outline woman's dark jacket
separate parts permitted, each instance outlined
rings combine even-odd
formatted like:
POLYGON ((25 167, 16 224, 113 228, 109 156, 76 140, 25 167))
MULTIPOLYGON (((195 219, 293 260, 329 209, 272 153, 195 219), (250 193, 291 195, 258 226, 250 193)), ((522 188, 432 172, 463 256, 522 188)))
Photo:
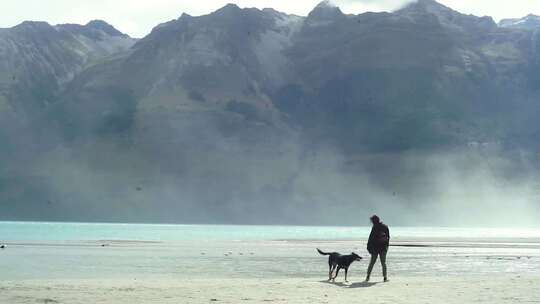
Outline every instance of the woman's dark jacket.
POLYGON ((382 223, 373 225, 368 242, 367 249, 370 254, 379 254, 388 250, 389 245, 390 235, 388 226, 382 223))

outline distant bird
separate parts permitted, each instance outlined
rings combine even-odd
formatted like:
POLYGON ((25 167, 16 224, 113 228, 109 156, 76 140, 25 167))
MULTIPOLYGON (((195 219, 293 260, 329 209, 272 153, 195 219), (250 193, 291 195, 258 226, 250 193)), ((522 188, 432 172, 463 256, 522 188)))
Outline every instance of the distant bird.
POLYGON ((137 187, 136 188, 137 191, 142 191, 142 187, 139 186, 137 187))
POLYGON ((1 249, 5 249, 6 248, 5 245, 1 245, 0 248, 1 249))

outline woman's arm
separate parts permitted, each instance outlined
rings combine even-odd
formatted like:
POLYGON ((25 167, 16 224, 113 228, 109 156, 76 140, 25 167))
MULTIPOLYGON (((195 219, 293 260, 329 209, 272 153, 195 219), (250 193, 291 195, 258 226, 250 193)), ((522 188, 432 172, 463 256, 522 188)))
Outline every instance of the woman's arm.
POLYGON ((374 236, 374 227, 372 227, 369 237, 368 241, 367 246, 368 251, 370 251, 370 248, 372 248, 374 236))

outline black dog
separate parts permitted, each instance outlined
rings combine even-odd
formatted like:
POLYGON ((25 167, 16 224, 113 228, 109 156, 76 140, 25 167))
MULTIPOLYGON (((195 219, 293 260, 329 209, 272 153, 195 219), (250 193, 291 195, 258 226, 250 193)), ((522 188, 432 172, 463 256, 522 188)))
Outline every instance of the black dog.
POLYGON ((353 252, 349 255, 342 255, 336 252, 326 253, 317 248, 317 251, 322 255, 328 255, 329 257, 328 261, 329 267, 329 281, 335 281, 335 279, 338 275, 340 270, 343 269, 345 270, 345 282, 349 282, 347 280, 348 269, 354 261, 359 261, 363 258, 353 252), (336 270, 336 274, 332 278, 333 271, 336 270))

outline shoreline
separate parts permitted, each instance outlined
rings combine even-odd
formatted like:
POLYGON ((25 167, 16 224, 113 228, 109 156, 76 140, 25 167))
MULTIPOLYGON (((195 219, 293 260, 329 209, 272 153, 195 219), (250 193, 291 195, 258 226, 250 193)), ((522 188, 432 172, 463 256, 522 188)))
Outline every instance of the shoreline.
MULTIPOLYGON (((459 248, 470 249, 474 248, 481 249, 540 249, 540 240, 532 239, 526 239, 526 243, 521 239, 508 240, 494 239, 462 239, 458 240, 452 239, 445 239, 431 238, 433 239, 411 240, 400 240, 391 242, 389 247, 402 248, 459 248)), ((111 240, 76 240, 54 241, 10 241, 0 242, 0 244, 8 247, 86 247, 90 248, 97 247, 126 246, 180 246, 187 243, 194 243, 190 240, 168 241, 134 240, 121 239, 111 240)), ((362 247, 366 240, 362 239, 276 239, 272 240, 201 240, 198 242, 219 243, 248 244, 276 244, 280 243, 289 244, 340 244, 353 243, 355 248, 362 247)))

